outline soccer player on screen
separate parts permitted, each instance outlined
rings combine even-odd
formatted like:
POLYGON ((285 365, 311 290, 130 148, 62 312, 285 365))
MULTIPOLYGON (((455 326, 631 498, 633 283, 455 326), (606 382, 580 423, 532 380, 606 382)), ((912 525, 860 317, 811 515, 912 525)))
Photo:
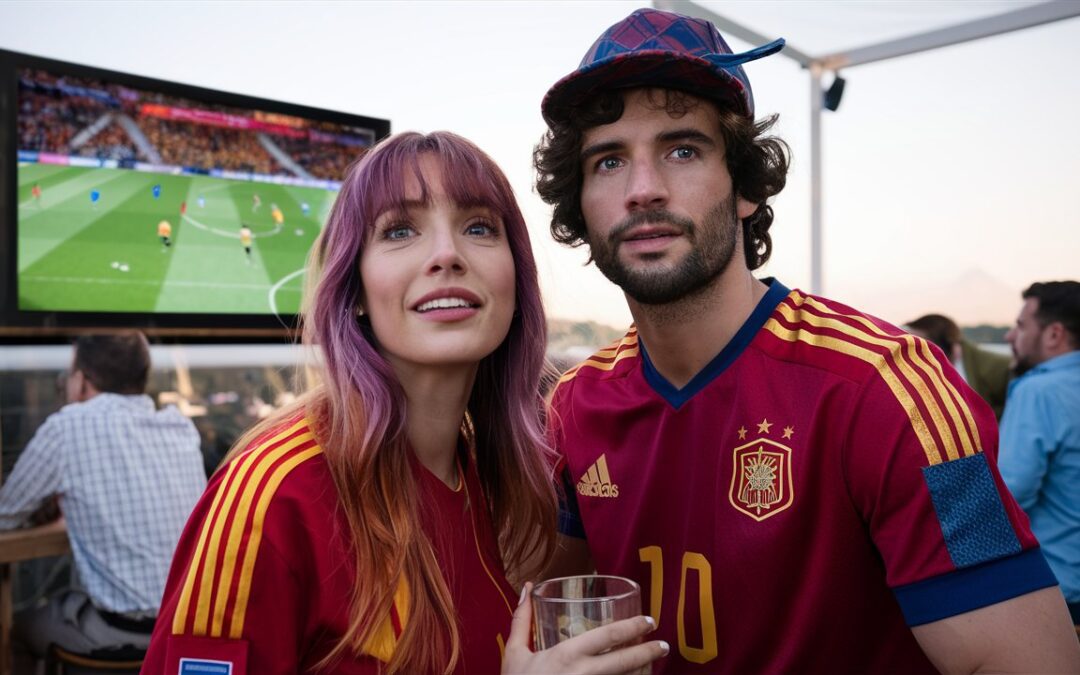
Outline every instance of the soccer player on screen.
POLYGON ((271 216, 276 226, 279 228, 283 225, 284 221, 284 215, 276 203, 272 203, 271 208, 271 216))
POLYGON ((554 207, 551 233, 563 244, 587 244, 599 270, 623 290, 635 322, 623 339, 565 373, 552 393, 552 437, 565 462, 566 502, 558 574, 592 570, 631 577, 642 585, 642 597, 672 650, 654 673, 1080 672, 1080 652, 1063 597, 1022 512, 1001 481, 996 465, 997 433, 994 414, 936 348, 856 309, 752 275, 770 258, 772 211, 767 201, 784 187, 789 159, 788 145, 767 133, 776 116, 754 121, 753 97, 742 64, 778 51, 782 41, 734 55, 710 22, 644 8, 609 29, 587 54, 579 69, 552 86, 541 107, 549 129, 535 153, 539 195, 554 207))
POLYGON ((34 199, 36 206, 40 207, 42 191, 39 183, 35 183, 32 187, 31 192, 32 198, 34 199))
POLYGON ((262 202, 260 197, 257 193, 253 193, 252 197, 253 201, 252 208, 252 213, 257 212, 260 207, 262 202))
POLYGON ((171 246, 171 240, 172 228, 170 223, 166 220, 161 220, 157 226, 157 234, 163 245, 162 251, 164 252, 167 248, 171 246))
POLYGON ((240 242, 244 250, 248 264, 251 264, 251 249, 253 237, 253 234, 251 230, 246 224, 243 223, 239 231, 239 236, 240 242))
POLYGON ((186 215, 186 211, 187 209, 186 205, 186 201, 182 201, 180 206, 179 211, 181 218, 186 215))

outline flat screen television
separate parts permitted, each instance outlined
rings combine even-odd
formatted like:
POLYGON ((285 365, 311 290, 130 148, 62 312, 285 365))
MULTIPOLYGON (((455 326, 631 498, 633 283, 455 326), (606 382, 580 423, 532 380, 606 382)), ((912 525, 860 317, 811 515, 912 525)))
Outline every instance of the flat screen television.
POLYGON ((63 336, 88 329, 135 327, 160 336, 212 337, 281 336, 295 326, 307 254, 325 219, 348 166, 391 130, 389 121, 191 86, 0 50, 0 315, 0 336, 63 336))

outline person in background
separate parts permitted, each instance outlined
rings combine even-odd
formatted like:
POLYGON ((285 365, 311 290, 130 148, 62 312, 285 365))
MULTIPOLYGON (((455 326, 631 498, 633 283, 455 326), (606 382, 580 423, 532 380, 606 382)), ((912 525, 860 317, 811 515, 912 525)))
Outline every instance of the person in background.
POLYGON ((1035 282, 1022 293, 1023 304, 1015 324, 1005 336, 1013 352, 1013 371, 1017 378, 1010 384, 1005 414, 1002 419, 999 464, 1002 478, 1030 519, 1032 530, 1038 538, 1045 555, 1063 590, 1074 624, 1080 625, 1080 282, 1074 281, 1035 282))
POLYGON ((1080 672, 1080 651, 1060 591, 1021 510, 1001 483, 996 466, 996 422, 991 411, 927 342, 850 307, 752 275, 771 257, 772 198, 785 185, 789 148, 767 132, 776 118, 754 119, 754 99, 743 64, 779 50, 782 40, 734 55, 712 23, 666 11, 639 9, 601 35, 576 70, 552 86, 541 105, 549 129, 534 155, 538 194, 554 207, 551 229, 557 241, 587 245, 598 269, 623 290, 634 322, 624 338, 568 371, 552 392, 551 434, 567 465, 564 534, 553 573, 597 571, 634 578, 672 653, 653 668, 656 673, 863 673, 1080 672))
POLYGON ((545 357, 546 325, 527 229, 506 177, 486 154, 458 135, 403 133, 383 141, 351 168, 314 249, 307 276, 314 283, 304 309, 304 343, 321 348, 321 383, 240 438, 199 503, 178 547, 143 674, 209 672, 254 675, 309 673, 498 673, 621 672, 646 665, 663 652, 658 642, 610 650, 653 629, 647 617, 628 618, 538 653, 530 651, 528 584, 520 597, 506 578, 530 579, 549 554, 555 538, 556 496, 541 417, 540 377, 545 357))
POLYGON ((84 588, 62 592, 50 598, 45 606, 24 611, 15 617, 15 636, 37 656, 43 656, 51 643, 78 654, 126 646, 143 649, 148 645, 173 552, 187 518, 206 485, 198 434, 192 422, 171 406, 156 411, 153 400, 144 393, 151 365, 147 339, 139 332, 81 336, 75 341, 72 365, 66 381, 67 405, 44 421, 19 457, 11 474, 0 489, 0 530, 28 524, 43 507, 47 509, 55 498, 65 519, 78 577, 84 588))
POLYGON ((992 408, 996 417, 1000 419, 1004 407, 1010 374, 1010 361, 1008 356, 991 352, 964 338, 960 328, 951 318, 940 314, 927 314, 909 322, 905 326, 911 333, 927 340, 939 347, 961 376, 992 408))

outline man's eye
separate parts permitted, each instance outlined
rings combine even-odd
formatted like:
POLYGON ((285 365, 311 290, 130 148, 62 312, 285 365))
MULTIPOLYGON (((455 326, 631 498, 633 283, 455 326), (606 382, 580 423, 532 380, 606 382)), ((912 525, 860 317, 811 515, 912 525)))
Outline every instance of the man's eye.
POLYGON ((690 159, 696 156, 696 152, 693 148, 687 147, 679 147, 672 152, 672 156, 677 159, 690 159))
POLYGON ((604 171, 611 171, 617 169, 621 164, 619 159, 611 157, 601 159, 598 165, 598 169, 604 171))

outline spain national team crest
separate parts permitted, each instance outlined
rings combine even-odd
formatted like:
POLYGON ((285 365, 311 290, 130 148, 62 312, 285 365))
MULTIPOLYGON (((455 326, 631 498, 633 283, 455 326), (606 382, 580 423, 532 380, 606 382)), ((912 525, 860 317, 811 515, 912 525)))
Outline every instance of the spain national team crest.
POLYGON ((735 509, 760 522, 788 508, 793 502, 793 484, 791 472, 791 448, 766 438, 758 438, 750 442, 735 448, 733 452, 733 469, 729 500, 735 509))

